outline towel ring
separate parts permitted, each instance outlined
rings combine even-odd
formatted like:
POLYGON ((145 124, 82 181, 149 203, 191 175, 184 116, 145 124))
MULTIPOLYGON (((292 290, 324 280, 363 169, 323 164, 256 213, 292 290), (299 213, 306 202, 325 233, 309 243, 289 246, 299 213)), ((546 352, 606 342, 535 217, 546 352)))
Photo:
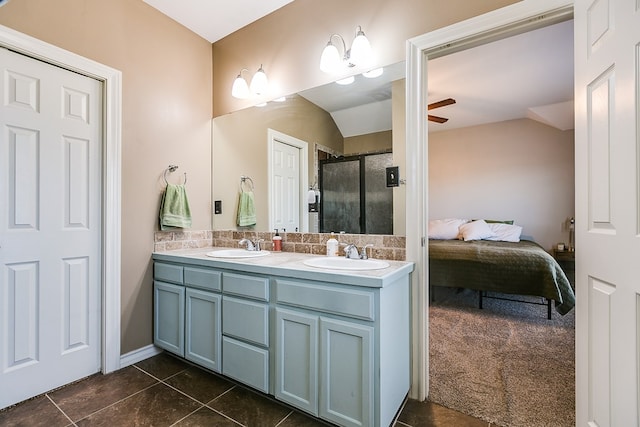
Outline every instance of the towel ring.
POLYGON ((240 186, 243 191, 242 184, 245 184, 250 185, 249 186, 249 190, 252 191, 254 190, 254 184, 251 178, 247 176, 241 176, 240 179, 240 186), (249 181, 249 183, 247 184, 247 181, 249 181))
MULTIPOLYGON (((166 185, 168 185, 169 184, 167 178, 167 173, 171 173, 178 169, 178 166, 174 165, 168 165, 170 166, 166 169, 165 170, 163 176, 166 185)), ((184 181, 183 185, 186 185, 187 179, 187 175, 185 171, 184 176, 184 181)))

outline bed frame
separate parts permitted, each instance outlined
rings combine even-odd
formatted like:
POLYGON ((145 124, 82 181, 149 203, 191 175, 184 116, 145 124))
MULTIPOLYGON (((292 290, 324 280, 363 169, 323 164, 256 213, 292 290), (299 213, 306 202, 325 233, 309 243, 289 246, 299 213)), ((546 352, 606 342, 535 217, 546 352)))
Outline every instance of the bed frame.
POLYGON ((439 286, 474 289, 479 292, 479 308, 483 308, 483 298, 492 298, 547 306, 547 318, 551 320, 551 307, 554 300, 556 311, 563 315, 570 311, 575 306, 575 295, 568 279, 555 259, 539 245, 533 241, 523 240, 517 243, 495 241, 429 240, 429 270, 431 298, 433 302, 433 286, 439 286), (488 292, 503 294, 537 296, 545 298, 547 302, 539 302, 489 295, 488 292))

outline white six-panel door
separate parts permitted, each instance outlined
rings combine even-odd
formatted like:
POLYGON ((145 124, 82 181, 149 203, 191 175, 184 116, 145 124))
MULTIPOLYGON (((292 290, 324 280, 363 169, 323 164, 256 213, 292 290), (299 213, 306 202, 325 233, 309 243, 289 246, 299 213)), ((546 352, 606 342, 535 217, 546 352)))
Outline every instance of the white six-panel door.
POLYGON ((306 195, 308 179, 307 175, 308 143, 277 131, 268 128, 268 141, 269 199, 269 221, 270 229, 286 230, 290 232, 308 232, 307 202, 306 195))
POLYGON ((6 406, 99 371, 101 350, 101 228, 102 84, 95 80, 0 48, 0 385, 0 408, 6 406))
POLYGON ((638 104, 640 95, 640 0, 579 0, 575 2, 576 142, 576 235, 577 329, 576 340, 577 384, 577 425, 595 427, 618 426, 639 426, 638 398, 640 354, 640 174, 640 110, 638 104))

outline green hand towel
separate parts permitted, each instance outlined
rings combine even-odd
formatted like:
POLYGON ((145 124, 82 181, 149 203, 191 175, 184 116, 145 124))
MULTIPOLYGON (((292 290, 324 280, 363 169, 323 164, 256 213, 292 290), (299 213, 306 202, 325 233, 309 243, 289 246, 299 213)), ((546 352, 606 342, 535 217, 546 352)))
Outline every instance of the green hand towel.
POLYGON ((191 227, 192 221, 185 185, 181 185, 167 184, 161 203, 160 210, 160 226, 161 230, 177 227, 182 228, 187 228, 191 227))
POLYGON ((254 193, 249 191, 247 192, 244 191, 240 193, 238 206, 237 217, 237 226, 250 226, 256 224, 256 215, 254 201, 254 193))

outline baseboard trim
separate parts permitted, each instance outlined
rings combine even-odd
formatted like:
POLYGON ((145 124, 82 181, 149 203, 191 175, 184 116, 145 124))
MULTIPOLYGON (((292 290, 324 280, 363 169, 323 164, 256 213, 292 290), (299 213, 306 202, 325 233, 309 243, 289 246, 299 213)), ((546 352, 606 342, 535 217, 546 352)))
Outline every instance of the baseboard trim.
POLYGON ((159 348, 152 344, 138 349, 125 354, 120 356, 120 367, 121 369, 161 353, 163 350, 159 348))

